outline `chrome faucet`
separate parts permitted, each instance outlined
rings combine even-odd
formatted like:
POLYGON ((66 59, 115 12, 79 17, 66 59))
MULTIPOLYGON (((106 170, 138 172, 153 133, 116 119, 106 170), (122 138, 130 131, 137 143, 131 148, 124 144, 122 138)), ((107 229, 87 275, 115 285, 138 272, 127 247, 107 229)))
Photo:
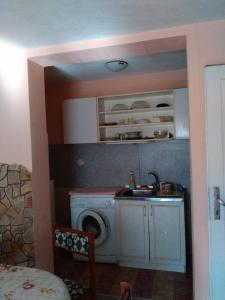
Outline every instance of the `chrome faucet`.
POLYGON ((155 191, 159 191, 160 189, 160 183, 159 178, 157 174, 153 172, 149 172, 148 175, 150 175, 154 177, 155 178, 155 182, 152 184, 155 191))

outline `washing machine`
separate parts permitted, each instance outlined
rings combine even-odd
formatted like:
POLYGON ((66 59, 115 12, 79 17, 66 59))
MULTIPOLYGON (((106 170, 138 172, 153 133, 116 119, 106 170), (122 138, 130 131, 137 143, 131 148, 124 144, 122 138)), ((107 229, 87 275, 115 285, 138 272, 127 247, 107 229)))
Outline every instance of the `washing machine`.
POLYGON ((86 231, 90 231, 94 232, 95 236, 95 244, 96 262, 117 263, 116 248, 116 219, 115 200, 111 197, 104 196, 99 195, 95 196, 89 195, 79 195, 73 196, 73 194, 70 198, 71 214, 72 228, 86 231))

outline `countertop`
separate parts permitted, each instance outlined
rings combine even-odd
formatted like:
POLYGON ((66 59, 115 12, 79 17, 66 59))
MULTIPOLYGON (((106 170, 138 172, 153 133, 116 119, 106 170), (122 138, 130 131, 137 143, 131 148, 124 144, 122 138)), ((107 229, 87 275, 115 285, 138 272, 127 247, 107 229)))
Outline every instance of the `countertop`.
POLYGON ((163 193, 161 192, 157 192, 154 196, 153 194, 152 198, 176 198, 184 197, 184 193, 182 192, 173 191, 171 192, 170 193, 170 194, 163 193))
MULTIPOLYGON (((70 196, 79 195, 95 195, 104 196, 102 195, 109 196, 114 196, 124 187, 82 187, 78 188, 75 188, 68 192, 70 196)), ((184 196, 185 195, 181 192, 172 192, 169 194, 164 194, 160 192, 158 192, 152 196, 151 197, 152 201, 154 198, 157 199, 162 198, 166 200, 166 199, 177 198, 183 198, 184 196)), ((117 200, 121 200, 123 198, 124 200, 129 198, 130 200, 130 197, 125 197, 123 196, 122 198, 118 197, 116 197, 117 200)))
POLYGON ((115 194, 119 192, 122 188, 123 187, 84 187, 80 188, 76 188, 70 191, 69 194, 70 195, 82 195, 86 194, 87 195, 100 195, 115 196, 115 194))

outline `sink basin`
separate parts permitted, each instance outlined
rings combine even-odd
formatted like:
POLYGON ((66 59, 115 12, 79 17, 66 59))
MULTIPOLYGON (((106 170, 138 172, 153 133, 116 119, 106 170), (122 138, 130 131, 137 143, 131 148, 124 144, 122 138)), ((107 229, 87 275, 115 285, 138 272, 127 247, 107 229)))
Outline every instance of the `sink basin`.
POLYGON ((183 200, 183 195, 179 192, 171 192, 171 194, 170 195, 159 193, 161 192, 156 192, 153 190, 148 189, 144 190, 138 189, 122 189, 115 195, 115 199, 120 200, 146 200, 157 201, 182 202, 183 200))
POLYGON ((115 198, 118 199, 134 199, 134 200, 142 198, 149 198, 155 195, 155 191, 148 189, 144 190, 138 189, 123 189, 117 193, 115 198))
POLYGON ((140 197, 150 197, 154 195, 156 193, 152 190, 146 190, 132 189, 134 190, 129 189, 127 190, 125 190, 121 192, 121 196, 125 196, 140 197))

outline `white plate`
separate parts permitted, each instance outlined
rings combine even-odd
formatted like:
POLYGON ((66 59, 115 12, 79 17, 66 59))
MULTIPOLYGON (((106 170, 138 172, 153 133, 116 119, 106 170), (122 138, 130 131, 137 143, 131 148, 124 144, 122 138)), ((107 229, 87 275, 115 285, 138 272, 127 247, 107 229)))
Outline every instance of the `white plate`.
POLYGON ((113 111, 128 110, 128 106, 124 104, 116 104, 112 107, 112 111, 113 111))

